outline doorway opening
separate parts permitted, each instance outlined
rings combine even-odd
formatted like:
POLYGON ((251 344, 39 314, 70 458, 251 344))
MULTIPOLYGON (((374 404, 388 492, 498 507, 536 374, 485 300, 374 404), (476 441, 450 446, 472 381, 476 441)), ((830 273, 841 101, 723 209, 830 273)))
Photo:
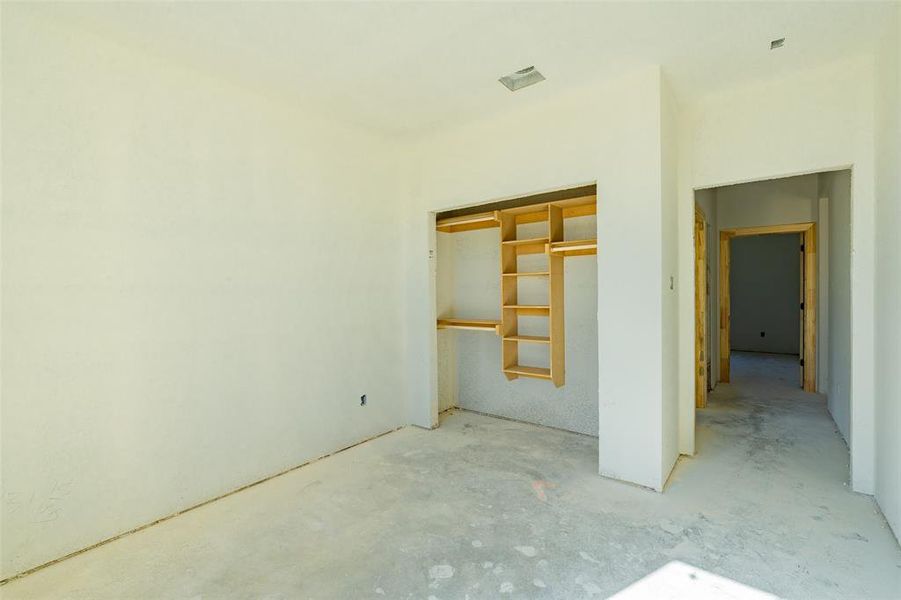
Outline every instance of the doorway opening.
POLYGON ((852 348, 851 297, 851 244, 852 170, 844 169, 695 190, 695 357, 693 377, 696 409, 734 407, 736 402, 753 402, 770 410, 789 398, 825 407, 845 441, 850 445, 852 348))
POLYGON ((797 352, 800 367, 799 384, 805 391, 816 392, 817 277, 816 224, 812 222, 726 229, 720 231, 719 324, 720 350, 720 381, 730 383, 732 350, 792 355, 797 352), (799 314, 797 322, 800 326, 791 327, 791 304, 785 302, 785 295, 796 295, 799 314), (754 341, 752 332, 760 322, 777 324, 767 341, 767 329, 760 329, 760 342, 754 341), (733 250, 741 259, 741 272, 733 264, 733 250), (792 329, 797 332, 797 345, 792 342, 792 329), (733 301, 740 306, 741 311, 733 312, 733 301), (793 247, 797 249, 797 258, 791 257, 793 247))

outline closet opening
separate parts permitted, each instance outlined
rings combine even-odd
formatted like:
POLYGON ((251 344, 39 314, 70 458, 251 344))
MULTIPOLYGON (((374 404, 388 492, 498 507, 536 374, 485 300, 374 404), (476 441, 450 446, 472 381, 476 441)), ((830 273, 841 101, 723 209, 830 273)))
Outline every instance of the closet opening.
POLYGON ((436 217, 436 284, 438 395, 440 413, 454 408, 596 436, 598 429, 597 272, 596 186, 591 185, 438 213, 436 217))

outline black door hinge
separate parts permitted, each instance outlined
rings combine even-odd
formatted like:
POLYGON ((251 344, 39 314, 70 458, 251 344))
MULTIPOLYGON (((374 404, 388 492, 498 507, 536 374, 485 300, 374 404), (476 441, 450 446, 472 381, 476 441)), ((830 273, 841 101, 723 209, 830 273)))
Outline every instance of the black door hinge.
POLYGON ((801 244, 800 246, 800 250, 802 253, 805 249, 805 248, 804 244, 801 244))
POLYGON ((804 367, 804 360, 802 357, 799 362, 800 366, 804 367))
POLYGON ((804 302, 801 302, 800 305, 800 310, 804 310, 804 302))

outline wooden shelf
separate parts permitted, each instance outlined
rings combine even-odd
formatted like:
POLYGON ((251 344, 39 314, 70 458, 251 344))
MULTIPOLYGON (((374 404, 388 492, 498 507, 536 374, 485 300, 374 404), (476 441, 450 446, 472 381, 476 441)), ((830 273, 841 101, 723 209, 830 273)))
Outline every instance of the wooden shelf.
POLYGON ((540 238, 520 239, 505 241, 501 244, 515 246, 532 244, 543 243, 548 243, 548 237, 538 237, 540 238))
POLYGON ((548 344, 550 343, 550 337, 538 336, 515 335, 502 338, 505 341, 510 341, 531 343, 548 344))
POLYGON ((541 237, 543 238, 520 239, 505 241, 501 242, 503 246, 515 248, 517 255, 534 254, 542 254, 546 253, 546 247, 549 241, 548 237, 541 237))
POLYGON ((597 239, 591 239, 587 240, 554 242, 549 245, 549 250, 552 255, 567 257, 585 255, 595 255, 597 252, 597 239))
POLYGON ((441 232, 450 233, 497 227, 499 225, 493 212, 488 212, 439 220, 436 224, 436 229, 441 232))
POLYGON ((545 271, 546 272, 530 272, 508 273, 503 273, 502 276, 505 277, 545 277, 549 276, 549 272, 545 271))
MULTIPOLYGON (((501 210, 513 215, 516 225, 548 221, 548 206, 553 205, 561 208, 563 218, 569 218, 596 215, 596 194, 550 202, 545 202, 501 210)), ((441 232, 452 233, 487 228, 500 227, 495 211, 491 211, 441 219, 436 222, 436 229, 441 232)))
POLYGON ((499 335, 498 331, 500 322, 496 320, 488 320, 466 319, 450 318, 452 319, 438 319, 437 324, 437 329, 458 329, 491 332, 499 335))
POLYGON ((505 374, 509 374, 548 380, 552 379, 549 368, 533 367, 517 365, 513 365, 502 370, 505 374))
POLYGON ((515 310, 517 314, 525 316, 544 316, 549 314, 550 307, 546 305, 504 305, 503 308, 506 309, 515 310))
POLYGON ((596 195, 591 195, 546 203, 541 203, 506 209, 502 211, 514 216, 517 225, 528 223, 548 221, 548 206, 552 205, 562 208, 562 218, 569 218, 592 215, 596 214, 596 195))

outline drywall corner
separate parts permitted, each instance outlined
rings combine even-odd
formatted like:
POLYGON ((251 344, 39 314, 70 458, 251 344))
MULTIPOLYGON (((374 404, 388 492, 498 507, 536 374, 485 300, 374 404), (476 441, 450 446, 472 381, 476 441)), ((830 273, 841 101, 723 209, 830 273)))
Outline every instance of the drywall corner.
POLYGON ((888 25, 877 59, 876 82, 876 278, 875 317, 878 324, 875 342, 876 377, 875 388, 875 454, 876 500, 897 538, 901 540, 901 302, 901 235, 901 171, 898 167, 901 162, 901 5, 896 3, 894 23, 888 25))
MULTIPOLYGON (((694 441, 682 440, 682 436, 692 433, 680 428, 679 341, 680 337, 678 284, 679 266, 678 238, 679 222, 679 151, 678 106, 670 86, 661 71, 660 76, 660 136, 661 270, 661 323, 662 327, 661 350, 662 377, 661 386, 661 484, 667 480, 682 448, 692 446, 694 441)), ((691 331, 685 331, 684 335, 691 335, 691 331)))
POLYGON ((678 145, 677 180, 677 220, 679 234, 677 238, 678 266, 677 288, 678 292, 678 395, 679 417, 679 453, 689 456, 695 454, 695 424, 696 418, 694 364, 694 336, 687 333, 694 330, 694 251, 693 232, 695 193, 692 187, 691 150, 692 139, 690 123, 683 112, 679 112, 677 124, 678 145))
MULTIPOLYGON (((663 397, 664 294, 669 292, 669 273, 663 273, 661 106, 661 76, 659 68, 642 73, 635 83, 631 101, 624 105, 609 129, 598 133, 615 145, 617 152, 607 157, 604 173, 598 179, 598 240, 604 239, 604 250, 598 253, 598 281, 628 281, 629 285, 598 286, 599 336, 599 473, 659 490, 663 487, 663 397)), ((672 433, 668 433, 670 443, 676 442, 672 433)))
POLYGON ((820 296, 825 296, 828 314, 826 322, 829 339, 826 349, 827 355, 828 386, 824 391, 827 395, 827 407, 841 434, 850 446, 851 442, 851 279, 851 174, 848 170, 819 174, 819 195, 827 201, 828 211, 825 226, 820 228, 829 242, 827 261, 828 278, 821 285, 828 284, 827 293, 820 296))

